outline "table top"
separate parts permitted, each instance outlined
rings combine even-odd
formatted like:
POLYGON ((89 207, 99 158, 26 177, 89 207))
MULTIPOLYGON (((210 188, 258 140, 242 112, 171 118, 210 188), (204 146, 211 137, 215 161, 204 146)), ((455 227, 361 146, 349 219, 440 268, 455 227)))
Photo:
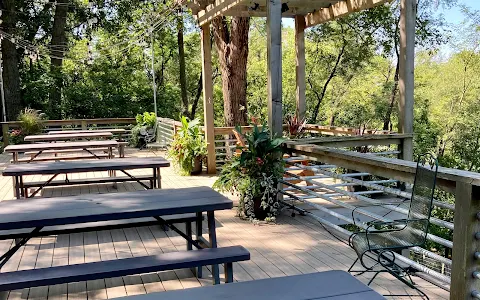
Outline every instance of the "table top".
POLYGON ((115 140, 103 140, 101 141, 85 141, 73 142, 51 143, 25 144, 14 145, 10 145, 5 147, 4 151, 12 153, 15 152, 38 151, 51 150, 78 149, 91 148, 114 147, 118 147, 118 142, 115 140))
POLYGON ((209 187, 196 187, 173 189, 152 190, 118 193, 98 194, 90 194, 52 198, 40 198, 12 201, 6 201, 0 202, 0 230, 31 228, 41 226, 50 226, 130 219, 157 216, 190 213, 230 209, 234 206, 232 201, 209 187))
POLYGON ((126 130, 124 129, 119 128, 116 128, 112 129, 102 129, 82 130, 61 130, 49 131, 48 134, 71 134, 88 133, 107 132, 118 134, 126 133, 126 130))
POLYGON ((169 167, 171 163, 162 157, 146 158, 132 157, 130 158, 100 159, 87 161, 83 160, 75 161, 61 161, 39 162, 34 162, 27 164, 9 164, 2 172, 2 176, 13 176, 34 175, 39 174, 46 175, 50 174, 86 172, 117 170, 126 170, 146 168, 152 168, 169 167))
POLYGON ((335 270, 324 272, 273 278, 203 287, 134 296, 118 299, 133 300, 179 300, 184 299, 207 300, 217 299, 240 300, 248 299, 253 300, 313 300, 317 299, 340 300, 384 300, 385 298, 373 290, 345 271, 339 271, 335 270))
POLYGON ((64 134, 52 134, 32 135, 26 136, 23 141, 61 141, 75 139, 109 138, 113 136, 112 132, 92 132, 90 133, 86 133, 64 134))

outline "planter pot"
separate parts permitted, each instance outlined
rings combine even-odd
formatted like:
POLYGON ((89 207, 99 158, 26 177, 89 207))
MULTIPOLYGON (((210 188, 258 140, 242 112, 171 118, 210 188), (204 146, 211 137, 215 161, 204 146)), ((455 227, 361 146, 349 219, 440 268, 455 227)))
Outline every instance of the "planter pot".
POLYGON ((255 218, 259 220, 265 220, 265 218, 267 218, 269 211, 269 209, 265 210, 261 207, 261 201, 262 201, 261 197, 257 197, 255 198, 254 199, 254 210, 255 218))
POLYGON ((196 175, 201 174, 202 170, 202 165, 203 160, 201 156, 198 156, 194 159, 193 168, 191 172, 191 175, 196 175))

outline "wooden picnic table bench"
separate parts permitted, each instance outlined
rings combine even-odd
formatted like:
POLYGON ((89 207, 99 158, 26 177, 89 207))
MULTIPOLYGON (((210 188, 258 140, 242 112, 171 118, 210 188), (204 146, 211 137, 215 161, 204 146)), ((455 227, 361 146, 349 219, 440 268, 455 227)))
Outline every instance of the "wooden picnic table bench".
POLYGON ((161 183, 160 168, 170 166, 170 163, 162 157, 148 158, 141 158, 134 157, 130 158, 123 158, 87 161, 66 161, 44 162, 25 164, 12 164, 7 166, 2 172, 2 176, 13 176, 13 181, 15 194, 18 199, 23 197, 26 198, 32 197, 39 193, 42 189, 48 186, 58 186, 87 184, 114 183, 132 181, 138 182, 146 189, 161 188, 161 183), (68 179, 53 181, 58 175, 63 174, 90 172, 97 172, 108 171, 110 176, 102 178, 80 179, 76 180, 68 179), (25 182, 23 177, 28 175, 52 175, 47 181, 31 182, 25 182), (129 170, 142 169, 150 167, 153 171, 151 175, 134 176, 127 172, 129 170), (119 177, 115 176, 115 171, 119 171, 127 176, 119 177), (31 195, 28 191, 28 188, 37 188, 31 195), (150 186, 145 185, 142 181, 146 180, 150 182, 150 186))
POLYGON ((113 134, 110 132, 92 132, 90 133, 86 133, 64 134, 49 134, 33 135, 29 135, 24 138, 24 141, 29 142, 52 142, 61 141, 82 140, 103 139, 108 138, 112 138, 113 134))
MULTIPOLYGON (((154 190, 104 194, 87 194, 67 197, 30 199, 22 201, 14 201, 0 202, 0 240, 16 238, 15 245, 0 257, 0 269, 30 238, 51 234, 67 233, 77 226, 81 229, 87 223, 131 220, 133 222, 142 218, 155 218, 159 225, 167 226, 186 239, 187 251, 183 251, 117 260, 65 266, 0 273, 0 291, 97 279, 184 268, 194 268, 212 264, 214 284, 219 283, 219 271, 218 264, 225 264, 226 282, 233 282, 233 262, 250 259, 250 254, 246 249, 240 246, 217 248, 216 228, 214 214, 216 210, 233 209, 233 201, 208 187, 193 187, 174 189, 154 190), (179 229, 166 216, 178 215, 194 213, 196 225, 195 240, 193 236, 191 223, 186 223, 185 232, 179 229), (202 215, 207 212, 208 240, 202 238, 202 215), (62 226, 70 227, 63 230, 62 226), (197 251, 191 251, 195 247, 197 251)), ((118 224, 118 228, 130 226, 130 222, 118 224)), ((197 277, 202 275, 197 272, 197 277)))
POLYGON ((155 293, 118 298, 118 300, 182 300, 186 299, 205 300, 223 299, 234 300, 242 300, 246 299, 253 300, 315 300, 319 299, 338 300, 384 300, 386 299, 350 274, 344 271, 333 270, 323 272, 282 277, 264 279, 234 283, 225 285, 203 287, 155 293))
MULTIPOLYGON (((10 145, 4 148, 4 152, 8 153, 12 153, 12 163, 24 162, 28 162, 27 163, 35 161, 35 158, 42 154, 44 151, 76 149, 77 150, 86 152, 93 157, 97 158, 101 158, 91 151, 91 149, 100 148, 108 148, 108 158, 113 158, 113 148, 119 148, 119 143, 115 140, 103 140, 101 141, 89 141, 73 142, 51 143, 24 144, 14 145, 10 145), (26 152, 36 152, 36 154, 29 158, 24 160, 19 160, 19 153, 24 153, 26 152)), ((87 158, 84 156, 77 159, 82 159, 87 158)))

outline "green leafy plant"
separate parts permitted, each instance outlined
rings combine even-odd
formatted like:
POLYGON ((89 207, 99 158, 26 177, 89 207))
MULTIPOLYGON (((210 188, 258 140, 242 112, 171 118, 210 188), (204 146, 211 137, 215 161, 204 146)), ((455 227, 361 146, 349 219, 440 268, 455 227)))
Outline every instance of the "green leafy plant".
POLYGON ((171 145, 167 152, 167 156, 173 160, 175 166, 181 175, 191 175, 196 163, 200 163, 206 156, 207 152, 207 147, 198 119, 190 120, 184 116, 183 116, 181 120, 182 125, 177 132, 171 145))
POLYGON ((26 108, 21 111, 18 117, 18 121, 20 122, 20 127, 14 130, 10 133, 9 140, 9 144, 18 144, 23 143, 25 136, 29 135, 33 135, 42 133, 44 126, 45 114, 38 110, 30 108, 26 108))
POLYGON ((219 176, 213 187, 222 192, 229 192, 237 194, 240 198, 240 202, 238 207, 240 216, 246 217, 252 220, 260 220, 273 221, 278 213, 279 205, 277 197, 278 191, 278 181, 282 178, 284 171, 284 165, 282 156, 283 152, 282 148, 283 138, 272 137, 265 123, 261 128, 254 123, 252 133, 241 134, 241 128, 237 126, 236 130, 245 141, 247 145, 246 147, 240 147, 241 153, 235 156, 223 166, 219 176))
POLYGON ((142 114, 137 114, 135 118, 136 120, 136 125, 131 128, 131 135, 129 143, 132 146, 137 147, 141 147, 142 141, 142 133, 148 132, 148 130, 152 130, 156 125, 156 114, 153 112, 145 112, 142 114))

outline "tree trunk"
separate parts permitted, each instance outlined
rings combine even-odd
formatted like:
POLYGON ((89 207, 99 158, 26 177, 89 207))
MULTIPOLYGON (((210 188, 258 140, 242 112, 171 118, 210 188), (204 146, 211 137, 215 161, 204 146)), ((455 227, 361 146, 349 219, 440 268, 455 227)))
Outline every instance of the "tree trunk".
POLYGON ((390 125, 391 121, 391 116, 395 102, 396 96, 398 90, 399 78, 399 63, 397 58, 397 62, 396 69, 394 79, 394 85, 391 93, 390 104, 387 111, 384 121, 383 130, 389 130, 390 125))
POLYGON ((247 122, 247 114, 246 91, 247 86, 246 79, 246 72, 248 53, 248 38, 250 17, 232 17, 231 21, 229 26, 225 17, 217 17, 212 21, 215 44, 217 49, 220 63, 222 79, 222 89, 224 101, 224 110, 225 126, 245 125, 247 122))
POLYGON ((181 92, 182 108, 182 114, 186 116, 188 115, 188 106, 187 89, 186 76, 185 63, 184 40, 183 34, 184 30, 184 25, 182 12, 180 9, 177 19, 177 37, 179 57, 179 72, 181 92))
POLYGON ((194 119, 195 117, 196 111, 200 97, 201 97, 203 88, 203 78, 202 73, 200 73, 199 80, 197 84, 197 88, 195 98, 192 104, 190 116, 190 119, 194 119))
POLYGON ((63 78, 62 69, 64 54, 67 45, 66 26, 68 7, 69 0, 58 0, 55 8, 55 12, 52 33, 51 45, 54 46, 50 52, 51 64, 51 73, 53 77, 53 84, 50 89, 49 110, 49 114, 50 118, 61 118, 61 99, 63 83, 63 78), (60 50, 53 50, 58 49, 60 50))
MULTIPOLYGON (((20 89, 19 58, 16 45, 6 38, 2 38, 2 45, 3 76, 7 121, 12 121, 16 119, 22 108, 20 89)), ((16 0, 1 0, 2 18, 3 22, 0 27, 7 33, 15 34, 16 22, 17 17, 15 3, 16 0)))
MULTIPOLYGON (((322 91, 319 96, 316 92, 317 96, 317 103, 314 109, 314 111, 311 119, 311 123, 315 124, 319 111, 320 106, 323 99, 326 93, 329 84, 334 77, 335 77, 337 69, 343 56, 346 46, 346 42, 344 39, 343 45, 338 55, 334 66, 330 73, 330 74, 323 87, 322 91)), ((310 86, 312 87, 312 85, 309 79, 310 86)))

